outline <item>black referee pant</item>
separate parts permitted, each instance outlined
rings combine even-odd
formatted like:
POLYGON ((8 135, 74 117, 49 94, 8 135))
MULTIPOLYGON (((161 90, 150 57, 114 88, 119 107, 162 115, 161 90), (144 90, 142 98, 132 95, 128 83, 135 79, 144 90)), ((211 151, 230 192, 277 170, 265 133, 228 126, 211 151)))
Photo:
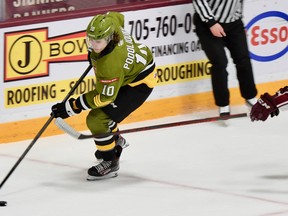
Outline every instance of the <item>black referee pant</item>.
POLYGON ((251 62, 250 59, 245 29, 242 21, 238 20, 232 23, 221 23, 227 36, 222 38, 213 36, 209 28, 206 23, 202 22, 198 14, 194 14, 194 22, 196 29, 196 33, 199 38, 202 48, 212 65, 211 68, 212 87, 216 106, 225 106, 229 105, 228 73, 226 69, 228 62, 224 47, 227 47, 230 52, 231 56, 236 67, 237 76, 239 83, 240 92, 242 97, 247 100, 253 98, 257 95, 257 91, 254 80, 251 62))

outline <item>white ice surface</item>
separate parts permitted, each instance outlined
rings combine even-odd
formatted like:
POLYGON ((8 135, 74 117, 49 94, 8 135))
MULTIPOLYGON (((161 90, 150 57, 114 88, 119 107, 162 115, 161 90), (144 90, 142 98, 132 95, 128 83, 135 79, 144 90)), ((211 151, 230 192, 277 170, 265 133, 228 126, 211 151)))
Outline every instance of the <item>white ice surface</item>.
MULTIPOLYGON (((288 215, 288 151, 287 132, 288 112, 281 112, 278 117, 269 119, 265 122, 252 122, 247 118, 240 118, 227 121, 230 125, 224 126, 217 122, 203 123, 128 134, 123 136, 131 143, 129 147, 124 150, 121 159, 120 169, 116 178, 90 182, 86 181, 86 172, 96 161, 94 157, 95 146, 91 139, 79 141, 67 135, 61 135, 45 138, 40 138, 9 178, 0 191, 0 200, 9 202, 6 207, 0 207, 0 216, 82 216, 86 215, 109 216, 237 216, 281 216, 288 215)), ((31 142, 31 140, 0 145, 0 182, 4 178, 31 142)), ((199 118, 207 118, 216 113, 180 116, 121 126, 121 129, 199 118)))

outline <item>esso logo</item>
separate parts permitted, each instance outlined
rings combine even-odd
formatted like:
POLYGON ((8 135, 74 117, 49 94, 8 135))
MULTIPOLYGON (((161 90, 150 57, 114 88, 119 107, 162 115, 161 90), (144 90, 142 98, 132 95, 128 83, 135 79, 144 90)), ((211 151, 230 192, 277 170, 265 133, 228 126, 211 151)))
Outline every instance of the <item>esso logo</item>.
POLYGON ((251 58, 257 61, 267 62, 268 61, 272 61, 279 58, 287 53, 288 49, 288 27, 287 23, 288 19, 288 15, 282 12, 278 11, 270 11, 261 14, 252 19, 247 25, 246 28, 247 33, 250 45, 251 45, 250 50, 250 54, 251 58))

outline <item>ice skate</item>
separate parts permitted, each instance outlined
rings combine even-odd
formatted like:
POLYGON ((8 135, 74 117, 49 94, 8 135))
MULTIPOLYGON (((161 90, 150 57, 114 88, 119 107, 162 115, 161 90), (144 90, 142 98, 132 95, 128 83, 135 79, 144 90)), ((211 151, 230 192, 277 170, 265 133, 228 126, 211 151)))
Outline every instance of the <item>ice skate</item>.
POLYGON ((103 179, 116 177, 118 176, 117 172, 119 169, 119 158, 117 158, 111 161, 103 161, 95 166, 92 166, 89 170, 88 168, 88 173, 87 180, 90 181, 99 180, 103 179))
POLYGON ((229 120, 230 112, 230 106, 228 105, 226 106, 222 106, 224 107, 219 106, 219 115, 222 119, 218 121, 218 124, 221 126, 227 127, 229 125, 229 121, 227 120, 229 120))

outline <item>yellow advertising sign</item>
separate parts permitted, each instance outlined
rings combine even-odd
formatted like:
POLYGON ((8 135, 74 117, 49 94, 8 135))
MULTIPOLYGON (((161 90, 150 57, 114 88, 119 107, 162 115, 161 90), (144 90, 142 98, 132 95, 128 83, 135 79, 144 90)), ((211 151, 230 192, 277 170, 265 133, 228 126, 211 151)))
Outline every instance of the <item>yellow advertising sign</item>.
MULTIPOLYGON (((49 82, 45 83, 22 86, 10 88, 6 88, 4 91, 4 95, 5 100, 4 104, 5 108, 12 108, 37 104, 41 104, 49 102, 54 102, 58 101, 59 102, 63 100, 74 85, 78 81, 77 80, 70 79, 72 80, 66 80, 54 82, 49 82)), ((75 89, 74 95, 77 96, 91 90, 95 89, 96 85, 95 76, 89 76, 84 79, 80 84, 76 90, 75 89)))
MULTIPOLYGON (((13 108, 23 106, 27 106, 36 104, 40 104, 50 102, 62 101, 66 96, 77 80, 72 79, 70 80, 66 80, 36 84, 31 85, 8 88, 4 89, 4 96, 5 100, 4 104, 5 108, 13 108)), ((207 61, 199 61, 195 62, 190 62, 165 66, 161 66, 156 68, 159 76, 159 80, 158 85, 165 85, 178 83, 207 78, 210 76, 210 63, 207 61)), ((73 94, 76 96, 92 90, 96 88, 96 82, 94 76, 89 76, 83 80, 73 94)))
POLYGON ((31 30, 5 33, 4 40, 5 38, 4 61, 5 66, 4 75, 4 82, 19 80, 37 77, 48 76, 49 74, 49 62, 62 62, 86 60, 87 56, 87 48, 85 40, 86 36, 85 31, 78 32, 52 38, 48 38, 48 28, 40 28, 31 30))
POLYGON ((210 71, 211 63, 207 60, 201 60, 203 61, 198 61, 181 63, 170 65, 161 66, 156 68, 159 78, 158 85, 165 85, 191 81, 196 80, 202 79, 210 77, 210 71))

